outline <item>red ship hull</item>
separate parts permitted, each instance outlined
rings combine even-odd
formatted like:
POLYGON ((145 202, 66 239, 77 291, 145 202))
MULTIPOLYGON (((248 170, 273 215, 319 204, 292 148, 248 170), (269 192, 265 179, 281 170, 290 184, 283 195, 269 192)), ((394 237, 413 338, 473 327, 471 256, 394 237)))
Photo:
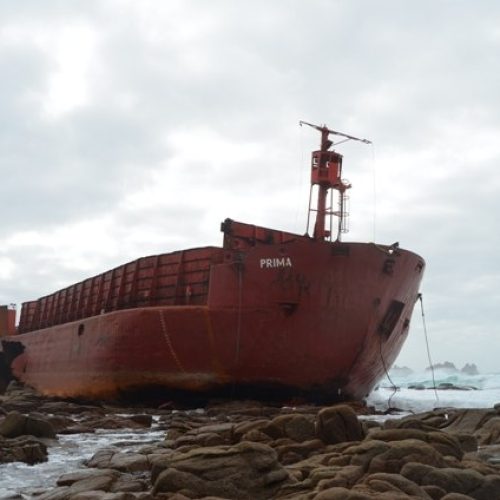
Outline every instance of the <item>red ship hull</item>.
POLYGON ((269 392, 326 399, 360 399, 367 395, 397 356, 406 338, 424 267, 422 257, 406 250, 366 243, 334 243, 226 221, 224 246, 189 250, 187 258, 180 253, 144 258, 107 273, 23 306, 19 334, 2 338, 4 352, 11 360, 11 371, 16 378, 34 387, 44 394, 69 397, 106 398, 149 389, 206 393, 252 391, 255 396, 269 392), (175 280, 170 283, 167 270, 173 255, 177 255, 175 280))

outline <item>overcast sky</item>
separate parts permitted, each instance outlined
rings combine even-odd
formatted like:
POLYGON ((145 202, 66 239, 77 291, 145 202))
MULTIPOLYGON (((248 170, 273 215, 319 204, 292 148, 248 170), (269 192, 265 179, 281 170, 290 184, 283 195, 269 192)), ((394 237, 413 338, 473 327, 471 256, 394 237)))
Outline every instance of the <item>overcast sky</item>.
MULTIPOLYGON (((350 241, 395 242, 422 255, 428 263, 422 289, 433 362, 476 363, 481 371, 500 371, 500 174, 500 3, 496 1, 424 0, 419 1, 321 0, 76 1, 0 0, 0 303, 22 303, 138 257, 193 246, 222 243, 218 225, 225 217, 301 233, 305 232, 310 150, 318 146, 317 132, 297 125, 301 119, 374 140, 374 147, 352 142, 337 148, 344 156, 344 173, 354 186, 350 193, 350 241)), ((415 309, 410 336, 397 364, 420 368, 428 365, 419 306, 415 309)))

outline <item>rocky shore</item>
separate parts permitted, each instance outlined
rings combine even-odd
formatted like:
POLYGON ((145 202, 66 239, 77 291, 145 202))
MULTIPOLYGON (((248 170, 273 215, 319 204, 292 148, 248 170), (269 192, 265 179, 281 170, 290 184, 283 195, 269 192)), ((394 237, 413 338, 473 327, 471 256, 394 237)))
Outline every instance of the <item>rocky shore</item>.
POLYGON ((212 499, 240 499, 363 500, 367 499, 488 500, 500 499, 500 405, 487 409, 439 409, 422 414, 386 419, 360 403, 329 406, 276 406, 254 401, 213 401, 197 412, 169 403, 154 407, 126 407, 115 405, 66 401, 44 398, 25 388, 11 385, 5 395, 0 397, 0 463, 19 461, 31 464, 47 461, 51 449, 61 435, 95 432, 104 429, 149 429, 153 424, 164 432, 164 438, 130 451, 124 444, 99 449, 77 469, 69 470, 57 479, 57 484, 49 484, 32 494, 32 498, 47 500, 212 499))

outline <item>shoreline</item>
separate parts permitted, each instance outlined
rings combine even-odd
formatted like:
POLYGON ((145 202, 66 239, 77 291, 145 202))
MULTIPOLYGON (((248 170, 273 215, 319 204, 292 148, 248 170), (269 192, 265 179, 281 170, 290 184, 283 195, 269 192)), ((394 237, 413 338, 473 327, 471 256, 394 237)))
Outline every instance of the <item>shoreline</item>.
MULTIPOLYGON (((31 436, 31 444, 38 442, 45 446, 48 456, 56 457, 58 449, 66 447, 69 454, 79 453, 71 463, 60 462, 61 471, 53 471, 54 483, 27 487, 9 488, 7 498, 98 500, 216 498, 295 498, 303 500, 337 498, 401 498, 446 499, 447 495, 461 494, 463 498, 500 499, 500 405, 482 409, 447 408, 412 414, 385 415, 362 403, 339 404, 331 406, 300 405, 282 406, 253 401, 214 401, 201 409, 186 408, 169 401, 159 407, 117 406, 107 403, 79 403, 42 397, 30 390, 14 385, 0 400, 0 435, 7 420, 33 419, 53 428, 53 438, 31 436)), ((0 441, 0 445, 22 437, 4 437, 0 441)))

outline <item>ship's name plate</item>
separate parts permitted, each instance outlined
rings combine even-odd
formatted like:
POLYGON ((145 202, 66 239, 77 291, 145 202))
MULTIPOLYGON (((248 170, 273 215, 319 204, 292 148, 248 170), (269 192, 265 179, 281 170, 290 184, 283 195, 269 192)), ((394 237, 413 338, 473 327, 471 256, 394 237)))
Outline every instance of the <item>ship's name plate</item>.
POLYGON ((260 259, 260 269, 269 268, 277 268, 292 267, 292 262, 290 257, 283 257, 279 258, 264 258, 260 259))

